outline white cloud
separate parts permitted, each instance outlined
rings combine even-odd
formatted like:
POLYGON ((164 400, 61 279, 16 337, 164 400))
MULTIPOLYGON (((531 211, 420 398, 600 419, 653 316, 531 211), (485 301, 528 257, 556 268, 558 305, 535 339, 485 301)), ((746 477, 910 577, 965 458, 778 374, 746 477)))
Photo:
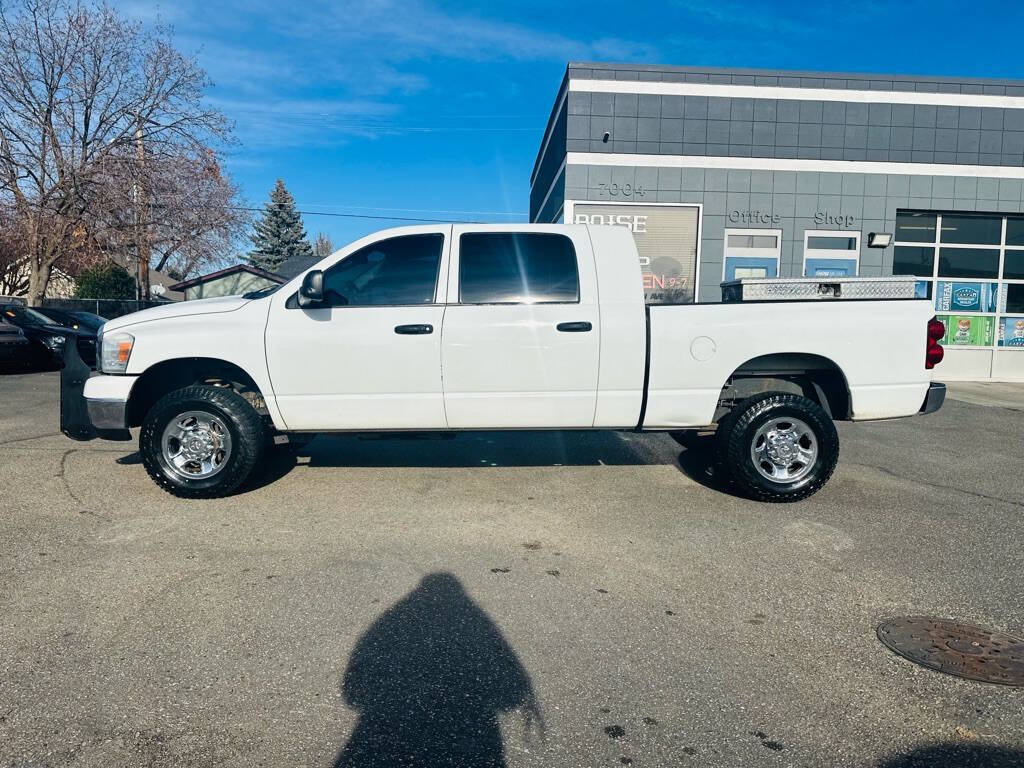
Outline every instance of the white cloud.
POLYGON ((285 23, 285 29, 297 36, 322 35, 362 50, 374 50, 384 59, 399 61, 433 58, 475 61, 507 60, 566 61, 570 59, 604 57, 612 53, 618 58, 646 60, 656 55, 651 45, 623 39, 604 37, 596 39, 573 38, 544 29, 467 13, 452 13, 420 1, 365 0, 361 2, 316 4, 311 13, 291 17, 285 23))
MULTIPOLYGON (((399 129, 402 97, 431 89, 431 83, 425 73, 436 63, 562 62, 574 59, 657 60, 657 51, 649 45, 615 37, 575 38, 550 30, 468 12, 446 10, 423 0, 350 0, 340 3, 329 0, 309 0, 285 10, 278 0, 210 3, 206 0, 182 0, 166 9, 137 0, 120 0, 118 8, 147 25, 159 18, 173 25, 176 42, 185 52, 196 54, 215 85, 211 92, 215 102, 235 124, 243 147, 260 148, 316 143, 335 143, 347 136, 375 137, 399 129)), ((494 84, 496 92, 516 84, 494 84)))

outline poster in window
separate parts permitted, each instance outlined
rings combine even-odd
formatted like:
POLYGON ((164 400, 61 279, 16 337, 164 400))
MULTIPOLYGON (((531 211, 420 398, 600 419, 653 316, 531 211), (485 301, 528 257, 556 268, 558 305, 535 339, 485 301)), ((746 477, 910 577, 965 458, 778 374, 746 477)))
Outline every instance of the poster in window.
POLYGON ((842 277, 855 276, 857 271, 857 259, 830 258, 822 258, 814 257, 805 259, 804 277, 842 277))
POLYGON ((724 280, 728 281, 743 278, 772 278, 777 276, 777 260, 774 256, 770 258, 743 256, 727 256, 725 260, 724 280))
POLYGON ((938 281, 936 285, 935 298, 935 306, 938 311, 987 312, 995 312, 997 295, 995 284, 979 282, 966 282, 938 281))
POLYGON ((993 341, 994 323, 994 318, 985 316, 944 315, 937 318, 945 325, 945 334, 940 343, 945 346, 991 346, 993 341))
POLYGON ((998 345, 1006 347, 1015 347, 1024 349, 1024 316, 1012 317, 1001 317, 998 329, 998 345))
POLYGON ((626 205, 614 205, 595 203, 575 203, 573 209, 573 223, 620 226, 628 228, 633 234, 640 262, 645 299, 648 304, 693 303, 696 299, 697 253, 699 219, 697 206, 660 205, 656 204, 626 205))

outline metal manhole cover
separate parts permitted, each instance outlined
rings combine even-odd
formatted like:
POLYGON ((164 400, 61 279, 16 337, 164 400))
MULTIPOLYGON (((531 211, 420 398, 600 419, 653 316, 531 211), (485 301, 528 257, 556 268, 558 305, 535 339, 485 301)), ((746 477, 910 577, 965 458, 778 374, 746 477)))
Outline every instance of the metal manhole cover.
POLYGON ((1024 686, 1024 640, 1005 633, 950 620, 926 617, 904 617, 884 621, 877 627, 877 635, 880 641, 894 652, 918 664, 937 671, 974 680, 1013 686, 1024 686))

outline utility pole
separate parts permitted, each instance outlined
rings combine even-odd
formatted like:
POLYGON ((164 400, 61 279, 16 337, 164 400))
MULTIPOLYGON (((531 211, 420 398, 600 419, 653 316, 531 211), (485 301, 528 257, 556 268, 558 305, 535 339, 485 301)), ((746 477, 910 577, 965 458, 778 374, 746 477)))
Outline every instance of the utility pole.
POLYGON ((141 301, 149 300, 150 296, 149 265, 150 257, 148 223, 148 203, 145 187, 145 155, 143 141, 143 120, 140 114, 137 121, 136 138, 137 160, 138 165, 135 200, 136 206, 136 217, 137 279, 137 298, 141 301))

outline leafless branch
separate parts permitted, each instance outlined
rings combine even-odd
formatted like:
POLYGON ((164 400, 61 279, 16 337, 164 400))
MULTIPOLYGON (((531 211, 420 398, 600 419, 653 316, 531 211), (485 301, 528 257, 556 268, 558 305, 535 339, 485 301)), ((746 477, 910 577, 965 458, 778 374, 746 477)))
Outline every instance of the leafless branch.
POLYGON ((237 210, 237 189, 219 170, 213 148, 231 141, 230 127, 223 115, 202 103, 208 79, 196 62, 175 49, 167 29, 144 30, 102 2, 73 0, 23 0, 18 3, 0 3, 0 202, 23 234, 22 255, 29 265, 29 303, 39 302, 54 266, 88 251, 127 261, 152 252, 159 266, 193 269, 227 255, 244 222, 237 210))

